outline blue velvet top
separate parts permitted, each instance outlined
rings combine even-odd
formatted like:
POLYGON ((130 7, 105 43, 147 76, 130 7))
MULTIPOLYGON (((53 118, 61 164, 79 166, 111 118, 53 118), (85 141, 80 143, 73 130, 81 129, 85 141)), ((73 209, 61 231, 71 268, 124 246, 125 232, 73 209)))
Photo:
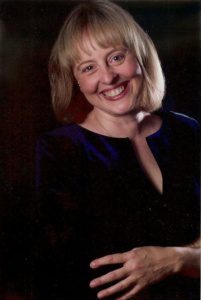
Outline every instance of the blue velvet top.
MULTIPOLYGON (((190 243, 199 236, 199 147, 198 124, 195 120, 184 115, 173 112, 160 113, 162 120, 162 126, 157 132, 147 137, 148 144, 163 174, 164 192, 162 196, 158 193, 141 168, 129 138, 114 138, 95 133, 75 124, 66 125, 45 134, 40 138, 37 147, 37 187, 39 194, 40 219, 39 224, 40 230, 39 249, 36 260, 36 288, 37 300, 65 300, 95 300, 97 290, 91 292, 88 286, 90 279, 108 271, 112 267, 94 271, 89 269, 89 262, 95 258, 108 254, 127 251, 135 247, 152 245, 165 246, 176 246, 190 243)), ((149 288, 135 299, 169 299, 196 299, 196 280, 174 276, 149 288)))

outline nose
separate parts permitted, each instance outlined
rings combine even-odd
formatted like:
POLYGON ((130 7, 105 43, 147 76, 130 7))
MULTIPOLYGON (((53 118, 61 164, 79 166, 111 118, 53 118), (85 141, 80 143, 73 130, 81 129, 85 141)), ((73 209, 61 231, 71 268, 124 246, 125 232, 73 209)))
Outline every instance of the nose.
POLYGON ((115 82, 118 77, 118 75, 113 69, 113 68, 107 65, 103 66, 102 65, 100 72, 100 81, 105 84, 111 84, 115 82))

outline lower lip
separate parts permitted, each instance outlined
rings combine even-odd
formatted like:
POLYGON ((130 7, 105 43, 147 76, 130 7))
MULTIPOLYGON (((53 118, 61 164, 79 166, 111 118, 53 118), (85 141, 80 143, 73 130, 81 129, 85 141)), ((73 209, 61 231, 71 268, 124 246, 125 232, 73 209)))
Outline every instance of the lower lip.
POLYGON ((122 99, 128 92, 129 88, 129 84, 128 81, 126 84, 126 88, 118 95, 114 97, 111 97, 103 95, 105 99, 109 100, 110 101, 116 101, 122 99))

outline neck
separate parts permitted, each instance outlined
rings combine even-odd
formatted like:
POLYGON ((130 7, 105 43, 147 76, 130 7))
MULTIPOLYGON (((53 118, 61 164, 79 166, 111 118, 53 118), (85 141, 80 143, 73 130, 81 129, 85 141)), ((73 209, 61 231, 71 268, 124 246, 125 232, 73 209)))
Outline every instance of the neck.
POLYGON ((87 116, 85 120, 82 124, 82 126, 86 128, 101 134, 113 137, 117 137, 122 138, 127 137, 131 139, 135 138, 135 136, 139 134, 140 129, 140 125, 148 114, 148 113, 143 112, 143 111, 126 115, 120 116, 113 116, 105 113, 101 111, 101 112, 94 110, 87 116))

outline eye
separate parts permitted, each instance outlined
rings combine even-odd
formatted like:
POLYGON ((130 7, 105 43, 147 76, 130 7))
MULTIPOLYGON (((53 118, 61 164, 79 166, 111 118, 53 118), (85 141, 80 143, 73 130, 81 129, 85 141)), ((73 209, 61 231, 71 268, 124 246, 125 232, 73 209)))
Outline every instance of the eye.
POLYGON ((114 55, 110 58, 109 62, 110 60, 110 63, 122 63, 123 62, 125 58, 125 54, 123 53, 119 53, 114 55))
POLYGON ((124 55, 123 54, 119 54, 113 57, 114 62, 115 61, 122 61, 120 60, 124 59, 124 55))
POLYGON ((93 71, 94 69, 95 68, 91 65, 89 65, 84 67, 81 69, 82 74, 83 73, 88 73, 93 71))

